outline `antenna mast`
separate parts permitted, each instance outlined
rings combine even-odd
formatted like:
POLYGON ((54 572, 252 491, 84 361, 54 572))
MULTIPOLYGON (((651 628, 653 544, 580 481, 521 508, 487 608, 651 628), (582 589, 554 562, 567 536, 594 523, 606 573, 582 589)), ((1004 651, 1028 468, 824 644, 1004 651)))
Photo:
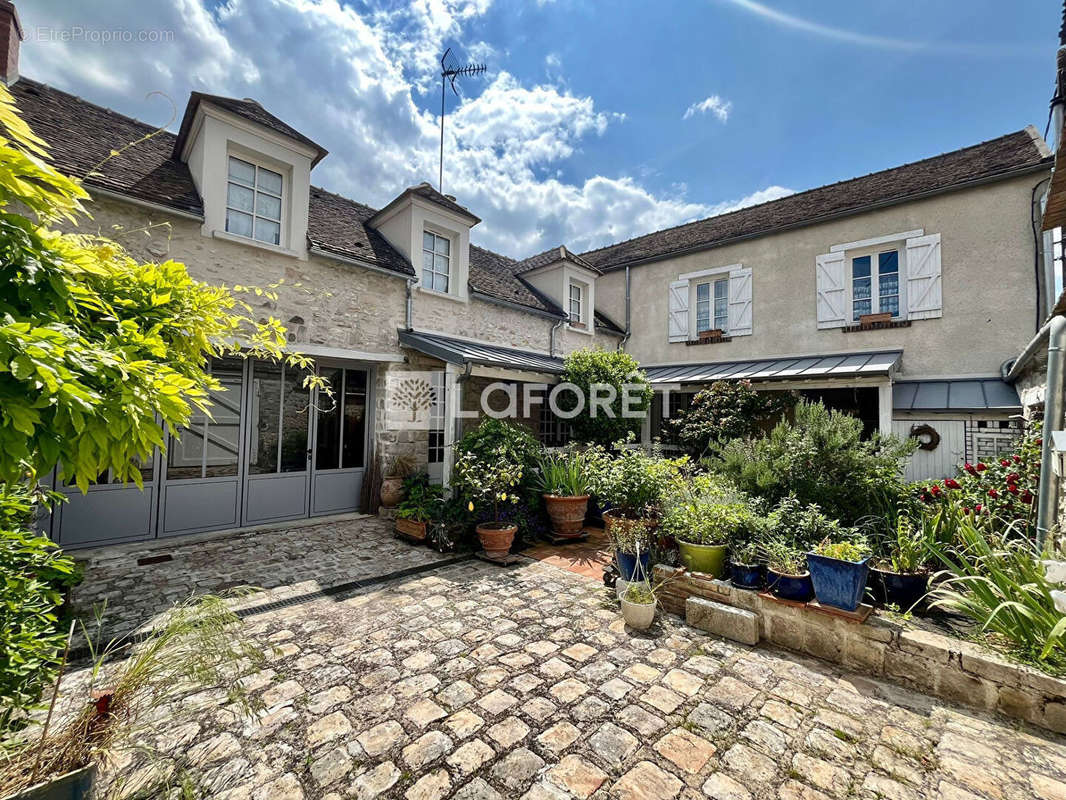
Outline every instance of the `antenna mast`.
POLYGON ((486 65, 473 63, 459 67, 447 65, 446 60, 451 51, 450 46, 441 57, 441 69, 442 87, 441 92, 440 159, 438 191, 443 193, 443 166, 444 144, 445 98, 446 82, 450 84, 455 96, 459 95, 455 82, 457 78, 467 76, 474 76, 482 74, 486 71, 486 65))

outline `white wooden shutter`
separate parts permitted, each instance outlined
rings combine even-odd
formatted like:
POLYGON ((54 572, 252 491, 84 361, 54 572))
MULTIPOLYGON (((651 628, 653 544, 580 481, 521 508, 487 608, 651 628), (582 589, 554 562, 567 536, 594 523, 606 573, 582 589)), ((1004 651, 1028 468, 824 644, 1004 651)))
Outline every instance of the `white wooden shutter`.
POLYGON ((670 342, 683 342, 689 339, 689 281, 675 281, 670 284, 669 293, 668 338, 670 342))
POLYGON ((938 318, 942 316, 941 241, 940 233, 912 238, 906 240, 906 300, 907 318, 912 319, 938 318))
POLYGON ((752 289, 752 269, 742 267, 731 270, 729 274, 729 298, 728 309, 729 329, 726 334, 732 337, 751 335, 753 326, 752 289))
POLYGON ((846 305, 847 299, 845 280, 845 254, 841 252, 834 252, 816 256, 817 328, 831 328, 845 326, 848 317, 846 305))

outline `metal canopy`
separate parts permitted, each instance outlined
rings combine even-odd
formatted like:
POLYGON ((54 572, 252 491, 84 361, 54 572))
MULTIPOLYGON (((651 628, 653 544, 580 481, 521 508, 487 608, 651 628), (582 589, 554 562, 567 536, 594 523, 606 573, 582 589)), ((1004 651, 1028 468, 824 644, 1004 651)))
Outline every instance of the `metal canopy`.
POLYGON ((754 381, 767 380, 798 380, 888 376, 897 365, 902 355, 902 349, 882 352, 723 362, 676 366, 652 367, 645 369, 651 384, 678 383, 702 383, 720 380, 745 379, 754 381))
POLYGON ((901 381, 893 384, 893 409, 900 411, 935 411, 939 412, 962 411, 1017 411, 1022 407, 1016 391, 1012 386, 997 378, 974 379, 915 381, 901 381))
POLYGON ((407 347, 443 361, 461 366, 469 364, 516 370, 558 374, 563 371, 563 359, 543 354, 457 339, 440 335, 414 331, 401 330, 398 335, 401 346, 407 347))

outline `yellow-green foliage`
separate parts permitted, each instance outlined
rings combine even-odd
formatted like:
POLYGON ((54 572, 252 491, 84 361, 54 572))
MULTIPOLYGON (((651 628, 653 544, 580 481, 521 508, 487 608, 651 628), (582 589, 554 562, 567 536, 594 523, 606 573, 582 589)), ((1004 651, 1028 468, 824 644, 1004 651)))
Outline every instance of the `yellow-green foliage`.
MULTIPOLYGON (((137 462, 164 444, 164 432, 185 425, 194 409, 207 410, 209 391, 220 387, 203 369, 207 358, 229 352, 280 358, 285 339, 283 327, 275 319, 260 325, 236 292, 250 291, 240 287, 212 287, 191 278, 184 265, 174 261, 139 263, 113 241, 96 236, 61 233, 53 228, 58 222, 79 222, 86 218, 82 203, 89 196, 78 182, 60 174, 47 161, 47 148, 18 115, 12 96, 0 85, 0 421, 0 481, 13 482, 43 474, 59 463, 63 479, 83 489, 109 468, 118 479, 141 483, 137 462)), ((306 363, 306 359, 289 356, 290 361, 306 363)))

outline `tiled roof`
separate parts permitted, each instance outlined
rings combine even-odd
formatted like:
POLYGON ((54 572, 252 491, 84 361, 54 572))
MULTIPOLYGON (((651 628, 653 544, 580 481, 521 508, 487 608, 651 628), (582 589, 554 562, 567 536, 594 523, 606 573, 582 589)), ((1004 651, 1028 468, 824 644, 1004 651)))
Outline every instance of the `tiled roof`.
POLYGON ((515 266, 515 273, 522 274, 561 261, 568 260, 577 265, 601 275, 600 270, 580 256, 570 252, 565 246, 561 245, 549 249, 543 252, 520 261, 515 266))
POLYGON ((486 249, 470 245, 468 282, 471 290, 559 317, 564 316, 562 309, 547 297, 533 288, 516 274, 516 267, 519 262, 486 249))
POLYGON ((204 100, 224 110, 301 142, 315 150, 317 154, 312 163, 316 164, 327 155, 328 151, 266 110, 258 102, 251 98, 239 99, 208 94, 194 91, 190 96, 174 146, 173 157, 179 158, 191 128, 199 104, 204 100))
POLYGON ((89 187, 95 186, 181 211, 203 214, 202 202, 185 164, 170 157, 176 137, 165 130, 109 158, 110 152, 154 132, 155 127, 85 101, 75 96, 26 78, 22 76, 10 89, 24 119, 38 135, 48 143, 53 163, 62 172, 83 179, 89 187))
POLYGON ((743 209, 652 233, 582 254, 585 259, 604 270, 617 269, 626 265, 717 245, 739 238, 766 234, 777 230, 803 225, 963 185, 978 180, 1051 165, 1050 153, 1036 130, 1030 126, 1023 130, 965 148, 883 171, 813 189, 743 209))
POLYGON ((371 264, 412 276, 416 275, 411 265, 404 255, 392 247, 380 233, 365 223, 377 212, 372 208, 317 187, 312 186, 310 190, 307 239, 312 246, 335 255, 366 261, 371 264))
POLYGON ((457 203, 454 199, 439 192, 426 182, 421 183, 407 188, 399 195, 376 213, 383 213, 402 202, 406 198, 411 195, 416 195, 469 219, 475 224, 482 221, 470 211, 457 203))

